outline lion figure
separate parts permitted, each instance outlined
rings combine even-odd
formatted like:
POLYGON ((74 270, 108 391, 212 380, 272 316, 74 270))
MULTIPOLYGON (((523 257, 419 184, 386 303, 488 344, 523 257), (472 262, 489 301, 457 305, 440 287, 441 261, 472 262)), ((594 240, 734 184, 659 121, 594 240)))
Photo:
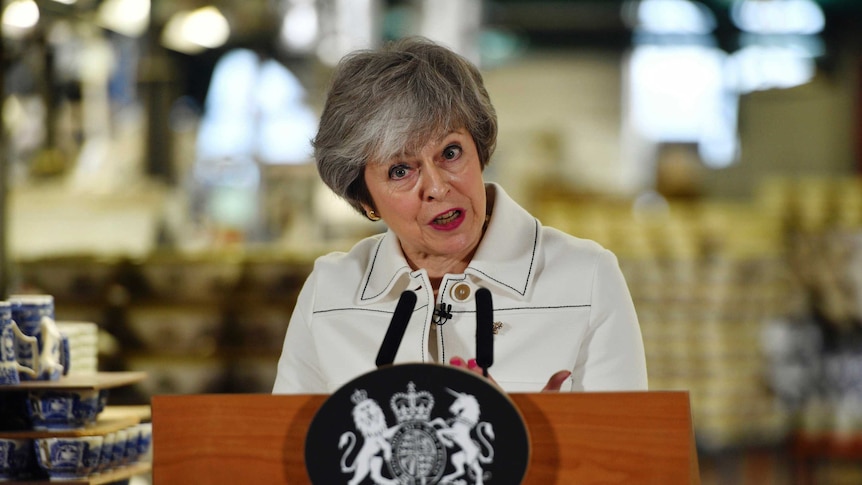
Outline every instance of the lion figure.
POLYGON ((362 444, 351 464, 347 464, 349 455, 353 452, 357 439, 355 434, 349 431, 342 434, 339 441, 339 449, 348 448, 344 451, 341 461, 341 473, 354 473, 348 485, 358 485, 369 475, 376 485, 398 485, 397 481, 383 477, 381 471, 383 463, 391 459, 392 451, 390 441, 398 426, 387 428, 384 412, 375 400, 367 398, 355 405, 352 414, 356 428, 362 434, 363 440, 362 444))

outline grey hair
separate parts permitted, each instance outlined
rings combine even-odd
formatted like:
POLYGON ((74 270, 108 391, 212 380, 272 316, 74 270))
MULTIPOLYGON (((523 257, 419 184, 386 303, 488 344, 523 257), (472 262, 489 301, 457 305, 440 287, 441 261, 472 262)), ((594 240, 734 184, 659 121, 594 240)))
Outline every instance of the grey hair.
POLYGON ((424 38, 412 37, 390 43, 378 50, 359 50, 345 56, 336 67, 313 145, 318 171, 325 184, 359 212, 364 213, 362 204, 374 207, 364 179, 364 170, 367 163, 381 163, 417 150, 430 140, 457 129, 466 129, 474 139, 482 169, 488 164, 496 146, 497 118, 478 68, 459 55, 424 38))

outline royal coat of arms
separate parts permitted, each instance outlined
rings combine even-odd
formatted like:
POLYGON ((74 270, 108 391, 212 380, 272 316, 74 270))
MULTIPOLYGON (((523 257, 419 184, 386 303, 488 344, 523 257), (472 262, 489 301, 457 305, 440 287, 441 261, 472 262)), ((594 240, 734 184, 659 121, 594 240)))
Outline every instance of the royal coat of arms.
POLYGON ((340 464, 342 473, 349 476, 349 485, 372 483, 378 485, 415 485, 448 484, 456 485, 483 484, 491 479, 491 474, 484 468, 494 461, 494 430, 491 423, 480 421, 481 410, 479 402, 474 395, 446 388, 451 403, 448 407, 449 417, 432 417, 436 397, 426 390, 418 390, 412 381, 407 384, 406 392, 397 392, 390 396, 389 404, 397 423, 390 425, 382 408, 364 389, 355 389, 351 397, 353 404, 352 415, 356 430, 342 433, 337 446, 342 452, 340 464))

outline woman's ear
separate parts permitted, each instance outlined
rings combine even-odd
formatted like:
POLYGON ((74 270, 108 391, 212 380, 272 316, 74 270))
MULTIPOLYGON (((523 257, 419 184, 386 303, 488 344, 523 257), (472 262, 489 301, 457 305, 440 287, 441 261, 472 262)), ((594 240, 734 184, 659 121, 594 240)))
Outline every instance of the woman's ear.
POLYGON ((374 209, 374 208, 367 204, 361 203, 362 208, 365 215, 368 219, 375 222, 381 220, 380 216, 374 209))

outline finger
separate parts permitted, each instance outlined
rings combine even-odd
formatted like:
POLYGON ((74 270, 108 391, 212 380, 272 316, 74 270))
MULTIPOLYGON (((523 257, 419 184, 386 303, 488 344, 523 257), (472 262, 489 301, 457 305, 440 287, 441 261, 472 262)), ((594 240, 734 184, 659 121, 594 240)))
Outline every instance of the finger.
POLYGON ((555 392, 560 390, 565 380, 566 380, 571 376, 571 372, 567 370, 561 370, 552 375, 545 387, 543 388, 542 392, 555 392))
POLYGON ((450 358, 449 363, 450 365, 464 369, 484 377, 487 377, 492 383, 496 384, 496 381, 490 375, 484 376, 483 369, 479 367, 475 359, 470 359, 466 361, 460 357, 456 356, 450 358))
POLYGON ((449 363, 450 365, 461 368, 467 369, 467 363, 465 360, 458 356, 453 356, 455 357, 450 358, 449 363))

